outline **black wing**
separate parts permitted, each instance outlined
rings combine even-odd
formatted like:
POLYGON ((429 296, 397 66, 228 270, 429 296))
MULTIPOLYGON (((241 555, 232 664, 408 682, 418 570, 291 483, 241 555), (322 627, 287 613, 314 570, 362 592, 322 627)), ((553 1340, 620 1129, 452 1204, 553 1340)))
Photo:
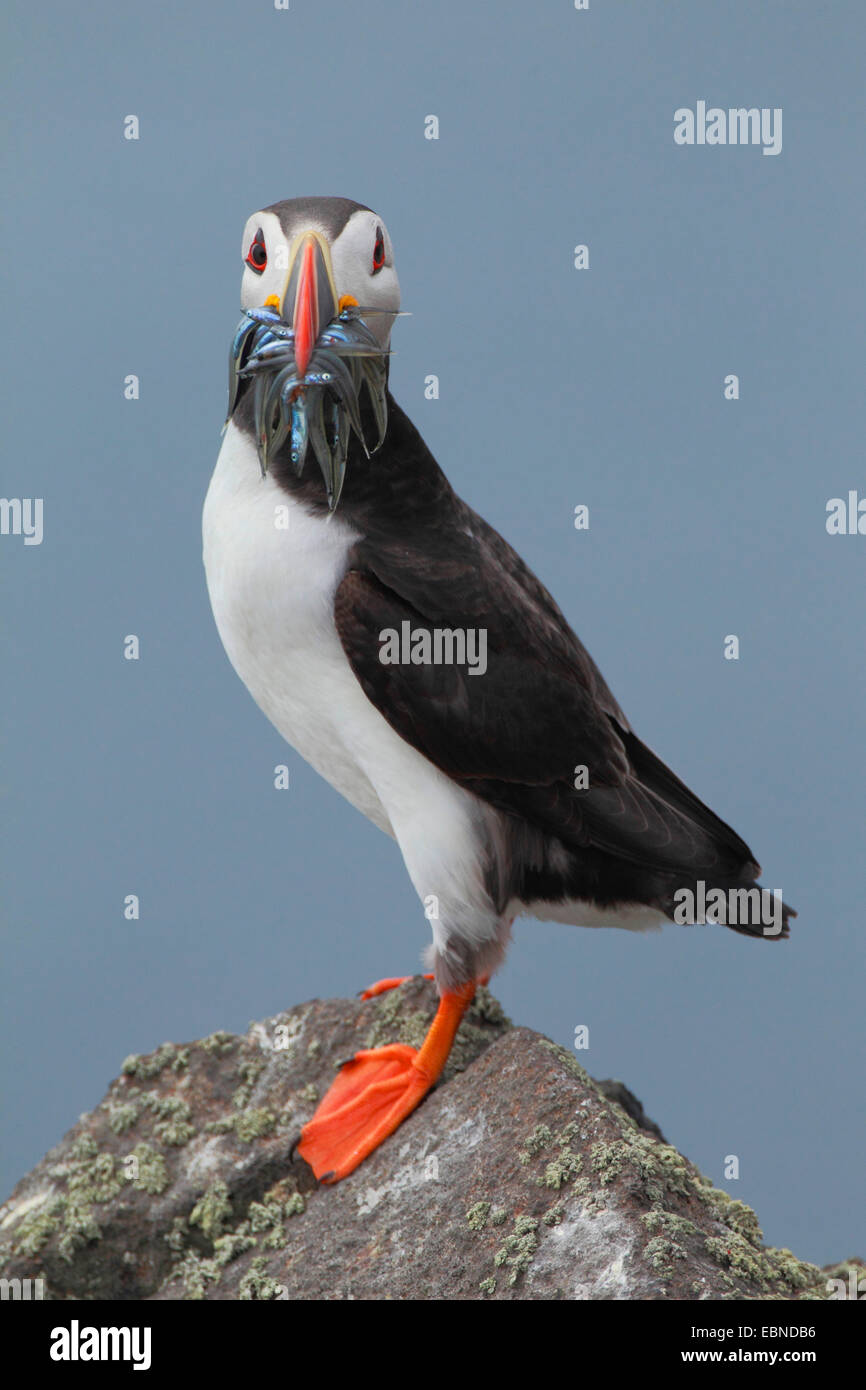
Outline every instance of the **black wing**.
POLYGON ((547 591, 506 542, 453 493, 445 517, 440 495, 436 530, 414 528, 396 541, 379 533, 375 543, 360 541, 335 597, 336 626, 351 666, 366 695, 396 732, 454 780, 503 811, 522 818, 570 847, 594 847, 627 862, 663 872, 711 875, 719 880, 746 881, 760 872, 746 844, 708 808, 635 736, 598 670, 547 591), (383 630, 400 630, 407 621, 413 633, 437 629, 485 629, 488 665, 484 674, 471 674, 468 665, 384 664, 381 658, 383 630), (588 789, 575 788, 575 769, 588 769, 588 789))

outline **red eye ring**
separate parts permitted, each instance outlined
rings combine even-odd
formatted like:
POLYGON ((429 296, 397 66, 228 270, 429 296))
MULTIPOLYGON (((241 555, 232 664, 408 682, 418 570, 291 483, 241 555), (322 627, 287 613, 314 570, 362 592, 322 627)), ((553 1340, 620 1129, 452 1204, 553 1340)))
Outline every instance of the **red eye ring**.
POLYGON ((373 251, 372 272, 374 274, 378 273, 383 267, 385 263, 385 246, 383 233, 381 228, 377 228, 377 233, 373 251))
POLYGON ((258 274, 262 274, 267 265, 267 254, 263 232, 259 228, 245 258, 245 263, 258 274))

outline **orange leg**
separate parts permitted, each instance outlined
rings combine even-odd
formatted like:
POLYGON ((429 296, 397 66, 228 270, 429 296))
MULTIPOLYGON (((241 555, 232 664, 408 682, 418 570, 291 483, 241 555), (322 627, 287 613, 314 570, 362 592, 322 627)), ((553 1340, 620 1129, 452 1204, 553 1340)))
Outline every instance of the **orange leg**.
MULTIPOLYGON (((366 989, 360 992, 359 997, 363 1000, 369 1000, 399 986, 413 978, 411 975, 402 977, 387 977, 376 982, 366 989)), ((432 980, 436 977, 431 973, 427 973, 422 978, 432 980)))
POLYGON ((297 1150, 323 1182, 332 1183, 344 1178, 390 1135, 415 1108, 441 1075, 463 1016, 474 997, 476 986, 472 981, 457 991, 443 994, 435 1017, 420 1051, 401 1043, 359 1052, 345 1064, 304 1130, 297 1150))
MULTIPOLYGON (((411 980, 414 976, 406 976, 402 977, 385 977, 359 993, 358 997, 365 1001, 369 1000, 393 989, 411 980)), ((486 987, 490 978, 490 974, 480 977, 478 982, 486 987)), ((432 973, 425 973, 422 978, 433 981, 436 976, 432 973)))

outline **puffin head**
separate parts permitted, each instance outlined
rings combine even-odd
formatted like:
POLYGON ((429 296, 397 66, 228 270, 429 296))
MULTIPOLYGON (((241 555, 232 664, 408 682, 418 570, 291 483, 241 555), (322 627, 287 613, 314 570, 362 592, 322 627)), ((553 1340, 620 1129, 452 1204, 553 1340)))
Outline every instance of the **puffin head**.
POLYGON ((287 445, 295 472, 301 476, 310 445, 321 469, 331 510, 336 507, 344 478, 350 434, 354 429, 368 455, 381 445, 386 426, 387 359, 392 325, 400 305, 400 291, 390 238, 382 218, 367 207, 342 197, 320 197, 285 200, 254 213, 245 224, 242 242, 241 320, 230 351, 229 417, 237 403, 244 380, 252 383, 256 440, 263 473, 277 450, 287 445), (365 389, 379 438, 365 436, 360 409, 365 389))
POLYGON ((241 308, 263 308, 269 303, 280 310, 281 317, 295 327, 299 366, 302 352, 310 352, 314 344, 309 335, 317 328, 320 332, 339 313, 342 301, 348 300, 367 312, 370 329, 387 350, 393 320, 400 307, 400 290, 390 237, 382 218, 370 209, 349 199, 334 197, 310 197, 280 201, 250 216, 243 231, 241 250, 244 267, 241 286, 241 308))

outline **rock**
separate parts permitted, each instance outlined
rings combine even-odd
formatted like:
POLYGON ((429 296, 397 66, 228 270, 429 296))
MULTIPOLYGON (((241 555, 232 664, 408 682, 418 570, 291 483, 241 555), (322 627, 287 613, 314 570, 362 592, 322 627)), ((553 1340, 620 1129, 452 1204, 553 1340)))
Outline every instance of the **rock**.
POLYGON ((730 1299, 827 1297, 827 1275, 783 1250, 766 1249, 753 1211, 713 1187, 647 1120, 639 1103, 620 1082, 595 1083, 568 1052, 536 1033, 512 1026, 483 988, 462 1027, 443 1081, 394 1135, 342 1184, 321 1188, 291 1146, 342 1061, 360 1047, 391 1041, 421 1042, 436 1005, 434 986, 419 978, 370 1002, 316 1001, 251 1026, 244 1038, 221 1032, 186 1046, 165 1044, 149 1056, 128 1058, 105 1098, 24 1178, 0 1212, 0 1262, 4 1278, 42 1278, 46 1299, 730 1299))
POLYGON ((608 1099, 617 1103, 622 1107, 639 1128, 652 1135, 666 1145, 667 1141, 659 1126, 646 1115, 642 1104, 624 1084, 617 1080, 604 1080, 597 1083, 599 1087, 608 1099))

